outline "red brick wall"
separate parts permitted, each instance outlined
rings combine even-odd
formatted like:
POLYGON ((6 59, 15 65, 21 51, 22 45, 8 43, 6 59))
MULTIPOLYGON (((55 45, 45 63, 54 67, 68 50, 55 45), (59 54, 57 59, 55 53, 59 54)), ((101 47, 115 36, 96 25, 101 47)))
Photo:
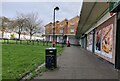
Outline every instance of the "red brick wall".
POLYGON ((67 33, 69 34, 76 34, 76 30, 78 25, 79 17, 76 17, 68 21, 68 28, 67 33), (74 29, 74 33, 71 33, 70 30, 70 29, 74 29), (73 22, 76 24, 73 26, 71 26, 72 21, 73 22))
MULTIPOLYGON (((61 34, 62 35, 63 33, 60 33, 60 30, 63 30, 64 31, 64 34, 73 34, 73 35, 76 34, 76 30, 78 25, 78 21, 79 21, 79 16, 77 16, 69 20, 67 20, 66 19, 60 22, 57 22, 55 24, 56 27, 55 27, 56 33, 55 34, 61 34), (74 29, 74 33, 72 33, 70 32, 70 29, 74 29), (73 23, 74 21, 75 25, 74 26, 71 26, 71 23, 73 23), (60 27, 61 24, 65 25, 63 27, 60 27), (67 22, 68 22, 68 25, 67 25, 67 22), (63 29, 64 29, 64 30, 63 29)), ((52 27, 53 27, 53 24, 52 23, 50 23, 45 26, 45 31, 47 32, 48 30, 50 33, 49 34, 52 34, 53 32, 52 32, 53 29, 52 27), (48 26, 50 27, 48 28, 48 26)))

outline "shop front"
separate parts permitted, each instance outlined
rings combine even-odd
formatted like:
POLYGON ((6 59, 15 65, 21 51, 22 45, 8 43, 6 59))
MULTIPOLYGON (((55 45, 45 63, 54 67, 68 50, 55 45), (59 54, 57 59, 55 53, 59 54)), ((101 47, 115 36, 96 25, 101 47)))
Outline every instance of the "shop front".
POLYGON ((115 30, 115 25, 114 20, 115 22, 115 16, 114 16, 108 20, 100 25, 96 28, 95 37, 95 54, 96 54, 101 57, 105 59, 114 64, 115 62, 115 49, 112 48, 115 48, 115 39, 114 38, 115 32, 114 28, 115 30))
POLYGON ((86 34, 82 35, 82 36, 80 40, 80 43, 81 47, 86 49, 87 45, 87 34, 86 34))
POLYGON ((92 53, 93 47, 93 39, 94 41, 92 32, 89 32, 87 35, 87 50, 91 51, 92 53))
POLYGON ((116 28, 116 35, 115 38, 116 36, 116 40, 115 53, 115 67, 116 69, 120 69, 120 48, 119 50, 120 46, 120 0, 116 0, 116 2, 110 2, 109 5, 110 13, 116 13, 117 14, 116 23, 117 23, 116 28))
POLYGON ((109 10, 109 3, 106 2, 102 3, 97 2, 95 3, 85 3, 84 1, 83 6, 81 12, 81 18, 79 23, 77 32, 77 36, 81 37, 81 45, 84 49, 84 44, 85 42, 83 37, 82 36, 83 32, 85 34, 87 34, 86 41, 87 41, 86 45, 86 49, 92 52, 98 56, 111 63, 114 64, 116 69, 120 69, 120 38, 120 0, 118 0, 118 2, 114 4, 117 4, 117 8, 113 8, 111 12, 109 10), (100 13, 96 13, 96 9, 98 9, 101 11, 97 11, 100 13), (91 6, 92 5, 94 6, 91 6), (101 10, 102 9, 104 10, 101 10), (89 13, 91 14, 88 14, 89 13))

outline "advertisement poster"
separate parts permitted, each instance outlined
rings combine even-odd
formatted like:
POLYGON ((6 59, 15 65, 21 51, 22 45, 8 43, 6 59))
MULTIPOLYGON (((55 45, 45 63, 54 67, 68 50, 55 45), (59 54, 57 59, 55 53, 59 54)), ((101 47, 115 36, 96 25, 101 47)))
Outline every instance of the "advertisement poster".
POLYGON ((102 46, 101 44, 102 55, 106 56, 107 57, 112 58, 112 49, 113 39, 112 35, 113 37, 113 24, 110 24, 110 25, 102 29, 102 34, 101 32, 102 36, 102 44, 101 42, 102 46))
POLYGON ((95 37, 95 52, 100 53, 101 51, 101 30, 100 30, 96 32, 95 37))
POLYGON ((93 35, 91 33, 87 35, 87 49, 91 51, 92 51, 92 47, 93 35))

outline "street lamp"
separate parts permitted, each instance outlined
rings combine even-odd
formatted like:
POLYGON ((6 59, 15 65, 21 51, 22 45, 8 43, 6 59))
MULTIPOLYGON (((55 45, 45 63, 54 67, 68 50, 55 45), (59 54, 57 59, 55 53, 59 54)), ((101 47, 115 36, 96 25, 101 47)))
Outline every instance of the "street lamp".
POLYGON ((55 7, 54 9, 53 22, 53 46, 54 48, 55 40, 55 10, 59 10, 59 7, 55 7))

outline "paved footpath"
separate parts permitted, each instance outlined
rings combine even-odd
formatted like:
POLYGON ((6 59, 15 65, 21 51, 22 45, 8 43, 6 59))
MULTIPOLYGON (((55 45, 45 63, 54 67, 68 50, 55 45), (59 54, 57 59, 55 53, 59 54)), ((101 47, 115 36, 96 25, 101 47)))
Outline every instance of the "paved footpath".
POLYGON ((99 57, 88 51, 77 46, 72 46, 70 47, 66 47, 64 51, 61 56, 58 57, 58 68, 54 70, 46 72, 43 73, 42 76, 39 75, 33 79, 118 79, 118 73, 114 68, 114 66, 110 64, 104 60, 103 60, 99 57))

